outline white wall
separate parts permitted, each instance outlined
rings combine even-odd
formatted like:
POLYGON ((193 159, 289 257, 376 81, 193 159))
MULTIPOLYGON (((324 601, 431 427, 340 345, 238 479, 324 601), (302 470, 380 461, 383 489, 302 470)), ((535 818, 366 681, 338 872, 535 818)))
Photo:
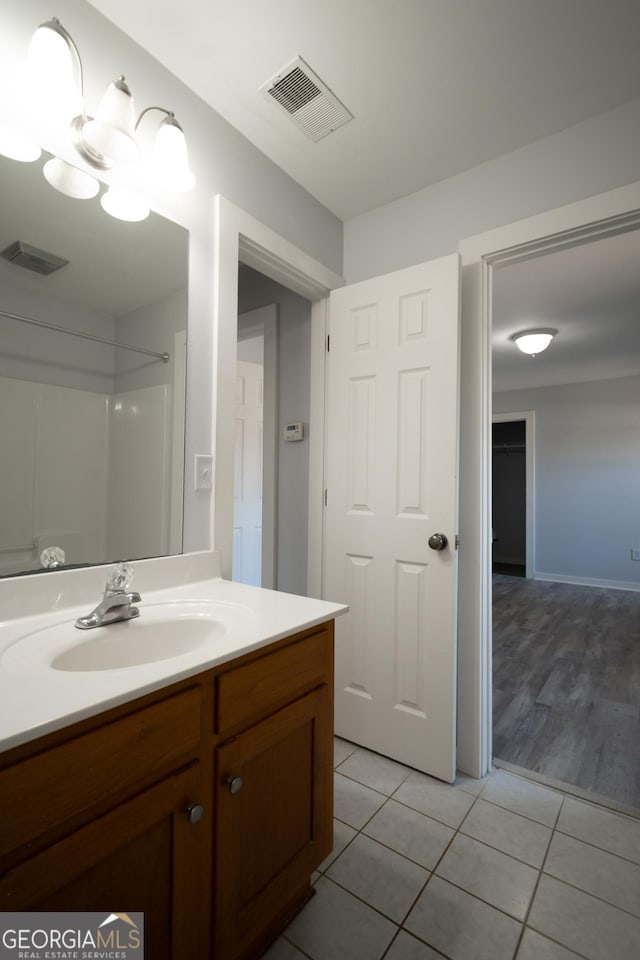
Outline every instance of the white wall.
POLYGON ((108 431, 108 399, 103 394, 38 384, 37 394, 35 489, 34 525, 36 536, 36 558, 45 546, 58 545, 65 551, 69 563, 92 563, 106 559, 108 431))
POLYGON ((165 555, 168 551, 170 507, 171 387, 165 383, 111 395, 109 399, 110 427, 109 459, 107 556, 111 558, 130 559, 165 555))
POLYGON ((167 554, 170 517, 171 386, 164 384, 112 395, 0 377, 0 575, 40 568, 39 556, 45 547, 61 546, 69 564, 98 563, 117 558, 127 559, 167 554))
MULTIPOLYGON (((138 109, 157 103, 173 110, 184 128, 198 185, 190 194, 156 197, 153 207, 190 230, 188 387, 187 392, 185 550, 209 548, 210 496, 193 492, 193 454, 212 452, 212 435, 216 334, 212 323, 214 296, 212 265, 214 257, 213 199, 218 192, 336 272, 342 271, 342 226, 339 220, 261 153, 162 66, 82 0, 59 0, 54 11, 46 0, 23 0, 0 6, 0 70, 5 77, 14 75, 35 27, 54 13, 71 33, 80 50, 85 66, 86 97, 90 110, 94 110, 108 82, 122 72, 130 84, 138 109)), ((40 138, 44 146, 72 161, 76 158, 64 139, 51 129, 40 138)), ((236 324, 236 316, 227 318, 227 322, 236 324)))
POLYGON ((36 425, 36 384, 0 376, 0 489, 3 493, 0 497, 0 573, 29 567, 33 559, 34 529, 33 525, 36 425))
POLYGON ((640 512, 637 505, 640 482, 640 376, 521 391, 498 393, 493 396, 494 413, 527 410, 535 410, 535 576, 588 582, 592 580, 640 589, 640 563, 630 560, 630 547, 640 547, 640 512))
POLYGON ((640 99, 560 132, 346 222, 344 228, 344 274, 347 282, 353 282, 455 252, 460 240, 521 219, 637 181, 640 176, 640 99))
POLYGON ((309 431, 314 428, 309 422, 310 388, 311 308, 309 301, 249 268, 243 268, 240 273, 239 292, 239 312, 243 313, 268 304, 277 303, 279 322, 278 389, 278 433, 277 582, 279 590, 304 595, 306 591, 307 569, 307 532, 309 465, 309 431), (283 440, 283 425, 293 421, 303 421, 305 425, 305 440, 292 443, 283 440))
POLYGON ((0 572, 9 573, 39 567, 39 555, 45 547, 58 546, 64 549, 68 563, 89 563, 105 561, 108 442, 108 398, 105 394, 0 377, 0 525, 0 572))

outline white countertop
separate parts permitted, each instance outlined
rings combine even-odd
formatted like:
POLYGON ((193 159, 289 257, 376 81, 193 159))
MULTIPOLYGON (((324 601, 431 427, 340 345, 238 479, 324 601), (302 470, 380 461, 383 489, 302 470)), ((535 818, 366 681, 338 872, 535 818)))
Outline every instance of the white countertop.
POLYGON ((0 609, 15 614, 0 622, 0 750, 5 750, 228 661, 294 633, 334 618, 348 609, 344 605, 228 582, 218 576, 190 579, 217 568, 217 555, 210 553, 133 563, 142 574, 132 586, 141 593, 140 622, 145 617, 145 607, 184 600, 214 601, 228 606, 231 624, 227 632, 185 654, 125 668, 91 671, 71 671, 51 668, 46 633, 42 633, 42 646, 37 632, 58 624, 69 623, 69 646, 110 630, 110 625, 80 632, 72 626, 78 616, 87 614, 102 598, 94 589, 98 581, 104 586, 107 568, 93 568, 89 571, 67 571, 0 582, 0 609), (92 591, 90 600, 78 602, 84 586, 92 591), (15 616, 16 596, 27 616, 15 616), (17 641, 35 634, 26 646, 17 641), (162 589, 147 589, 159 581, 162 589))

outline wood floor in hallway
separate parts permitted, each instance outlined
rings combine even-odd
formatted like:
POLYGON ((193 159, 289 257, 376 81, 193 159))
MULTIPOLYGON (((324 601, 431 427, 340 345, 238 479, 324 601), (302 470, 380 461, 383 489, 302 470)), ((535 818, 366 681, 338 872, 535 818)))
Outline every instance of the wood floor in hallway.
POLYGON ((493 577, 493 757, 624 805, 640 809, 640 593, 538 581, 497 575, 493 577))

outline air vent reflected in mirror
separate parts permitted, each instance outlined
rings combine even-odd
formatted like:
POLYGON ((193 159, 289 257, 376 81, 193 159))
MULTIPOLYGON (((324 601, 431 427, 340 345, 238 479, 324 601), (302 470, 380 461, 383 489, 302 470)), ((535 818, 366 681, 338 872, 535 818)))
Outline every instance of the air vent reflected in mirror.
POLYGON ((29 244, 19 240, 14 242, 0 252, 1 257, 14 264, 42 275, 49 275, 69 263, 67 259, 61 258, 29 244))

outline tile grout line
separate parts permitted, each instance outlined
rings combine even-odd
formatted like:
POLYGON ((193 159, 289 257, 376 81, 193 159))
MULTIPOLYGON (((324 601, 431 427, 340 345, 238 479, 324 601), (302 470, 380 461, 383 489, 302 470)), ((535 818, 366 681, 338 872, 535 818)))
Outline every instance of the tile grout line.
POLYGON ((631 917, 640 920, 640 913, 634 913, 602 897, 553 874, 544 870, 555 835, 565 836, 582 843, 592 848, 633 866, 640 867, 638 863, 612 853, 594 844, 564 832, 558 826, 565 800, 574 800, 573 795, 565 795, 559 810, 543 862, 540 868, 540 875, 544 875, 579 892, 626 914, 631 917))
MULTIPOLYGON (((396 794, 415 770, 408 768, 405 776, 389 795, 347 774, 341 773, 345 779, 371 790, 383 799, 382 803, 364 822, 360 827, 355 827, 338 817, 336 819, 355 831, 353 835, 326 869, 320 875, 376 913, 396 928, 394 933, 382 956, 387 956, 401 930, 432 949, 437 949, 404 926, 416 904, 435 875, 442 881, 448 883, 482 903, 486 904, 521 925, 520 933, 513 957, 517 956, 527 929, 533 931, 565 949, 574 949, 529 925, 529 919, 542 877, 547 876, 632 918, 638 919, 637 915, 622 907, 545 871, 547 861, 555 835, 566 836, 632 866, 640 866, 636 861, 626 859, 597 844, 572 835, 559 828, 559 822, 566 800, 581 802, 588 806, 597 806, 558 789, 531 781, 505 770, 507 775, 559 796, 561 801, 553 824, 545 823, 483 797, 488 780, 478 793, 458 788, 467 795, 473 797, 472 803, 459 824, 455 827, 396 798, 396 794), (401 921, 396 921, 343 885, 327 875, 329 870, 356 839, 360 835, 416 866, 427 871, 428 875, 415 896, 401 921), (480 844, 536 871, 537 877, 523 920, 519 920, 511 914, 436 873, 438 868, 458 835, 474 840, 480 844), (364 832, 371 822, 384 808, 390 800, 453 831, 451 838, 431 869, 374 837, 364 832), (463 826, 480 799, 498 809, 551 830, 541 865, 536 866, 471 835, 464 833, 463 826)), ((601 811, 633 823, 633 819, 618 812, 599 807, 601 811)), ((340 766, 357 752, 357 748, 340 761, 340 766)), ((340 773, 339 767, 334 767, 334 773, 340 773)), ((577 957, 583 957, 574 950, 577 957)))
MULTIPOLYGON (((536 882, 533 889, 527 909, 523 918, 520 934, 513 957, 517 958, 525 934, 527 929, 536 929, 528 927, 528 922, 543 874, 544 865, 546 862, 548 855, 565 800, 563 796, 556 816, 542 861, 538 871, 536 882)), ((566 945, 562 945, 567 949, 566 945)))
POLYGON ((555 832, 570 839, 575 840, 586 845, 593 849, 597 850, 630 865, 640 869, 640 861, 631 859, 620 854, 616 853, 593 841, 587 840, 573 833, 570 833, 565 829, 556 828, 555 832))
POLYGON ((283 940, 290 944, 297 951, 304 957, 308 960, 315 960, 315 958, 297 945, 296 943, 287 936, 285 931, 281 936, 283 940))
MULTIPOLYGON (((328 881, 333 883, 337 886, 394 925, 396 930, 383 955, 383 958, 389 952, 393 943, 398 937, 400 930, 404 930, 403 924, 434 874, 435 868, 430 870, 407 857, 385 844, 379 844, 386 849, 427 871, 428 875, 415 897, 400 923, 399 923, 352 891, 324 873, 322 875, 328 881)), ((335 859, 331 863, 327 869, 328 870, 333 866, 351 844, 361 835, 374 842, 379 843, 375 838, 369 836, 363 832, 365 828, 382 810, 400 788, 414 771, 412 768, 408 768, 406 775, 390 795, 381 794, 386 797, 383 802, 365 822, 359 829, 350 824, 346 824, 356 831, 355 835, 351 838, 335 859)), ((441 824, 454 830, 454 833, 442 854, 436 862, 437 866, 449 847, 455 837, 457 831, 449 824, 441 824)), ((414 937, 420 942, 430 947, 432 946, 421 939, 421 938, 407 930, 404 931, 414 937)), ((407 809, 411 809, 424 816, 420 811, 416 811, 407 805, 403 804, 407 809)), ((368 787, 368 784, 362 784, 361 781, 353 780, 352 781, 368 787)), ((475 797, 470 809, 471 810, 475 804, 477 797, 475 797)), ((334 768, 334 773, 339 772, 338 768, 334 768)), ((440 823, 441 821, 434 821, 440 823)))
MULTIPOLYGON (((473 794, 468 791, 462 791, 468 796, 473 797, 473 800, 468 810, 456 828, 449 823, 446 823, 428 815, 416 810, 408 805, 399 800, 394 801, 400 803, 408 809, 412 810, 447 827, 453 831, 453 834, 437 861, 432 869, 428 871, 429 874, 424 883, 419 890, 402 920, 398 923, 371 904, 335 880, 323 874, 326 878, 328 880, 332 882, 349 894, 357 899, 362 903, 398 927, 393 939, 397 937, 399 930, 403 930, 431 948, 431 949, 435 949, 432 945, 417 935, 406 929, 404 925, 410 914, 414 908, 419 898, 421 897, 429 883, 436 874, 437 869, 453 843, 456 837, 461 831, 462 826, 469 815, 482 795, 487 784, 485 783, 479 793, 473 794)), ((333 865, 352 842, 361 834, 362 834, 364 829, 379 812, 381 811, 388 801, 394 799, 394 794, 399 790, 402 785, 414 771, 410 768, 407 775, 404 779, 395 789, 391 795, 385 795, 385 800, 381 805, 367 820, 351 839, 345 847, 330 865, 329 869, 333 865)), ((504 910, 473 894, 449 880, 438 875, 438 879, 450 884, 460 890, 464 893, 485 904, 518 923, 522 923, 522 928, 525 928, 523 923, 504 910)), ((404 856, 392 848, 387 848, 385 844, 380 845, 400 856, 404 856)), ((500 809, 507 809, 497 804, 493 804, 500 809)), ((375 838, 368 837, 368 834, 363 834, 366 838, 374 840, 375 838)), ((359 781, 352 781, 358 783, 361 785, 368 786, 367 784, 363 784, 359 781)), ((538 875, 541 872, 539 868, 532 867, 532 869, 538 869, 538 875)), ((352 827, 352 829, 358 829, 349 824, 348 823, 347 825, 352 827)), ((487 844, 484 844, 492 849, 496 849, 487 844)), ((428 869, 419 864, 416 864, 424 869, 428 869)), ((405 858, 410 862, 414 862, 409 859, 411 858, 405 858)), ((393 940, 392 940, 387 949, 389 949, 393 940)), ((524 863, 525 862, 524 861, 516 861, 524 863)), ((335 772, 337 772, 337 768, 335 768, 335 772)), ((506 811, 510 813, 514 811, 506 811)), ((549 843, 550 845, 551 838, 550 837, 549 843)), ((509 856, 508 854, 504 854, 505 856, 509 856)), ((536 821, 530 821, 533 822, 540 822, 536 821)), ((530 866, 532 865, 526 864, 524 864, 530 866)))
POLYGON ((478 796, 475 796, 471 806, 463 818, 460 825, 456 828, 446 825, 454 831, 452 836, 434 865, 427 878, 414 899, 400 924, 400 928, 413 935, 421 942, 427 943, 431 948, 433 946, 416 934, 408 930, 404 925, 430 882, 436 874, 437 869, 449 850, 459 832, 460 827, 477 802, 478 796))

